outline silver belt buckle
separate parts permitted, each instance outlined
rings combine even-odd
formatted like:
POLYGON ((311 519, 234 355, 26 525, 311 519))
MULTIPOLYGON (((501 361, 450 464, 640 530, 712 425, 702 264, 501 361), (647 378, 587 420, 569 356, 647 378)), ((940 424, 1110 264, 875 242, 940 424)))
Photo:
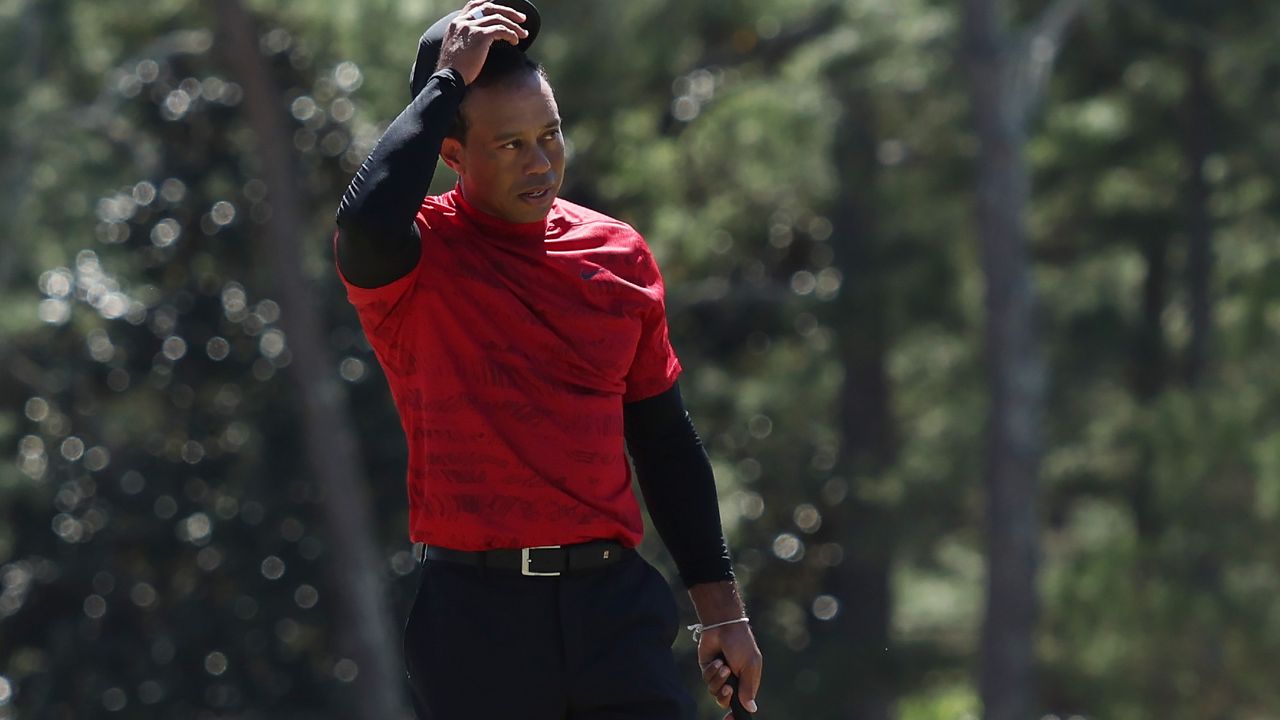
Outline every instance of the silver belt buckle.
POLYGON ((559 549, 563 546, 557 545, 550 546, 537 546, 521 548, 521 574, 527 576, 560 576, 562 573, 558 571, 554 572, 534 572, 530 570, 530 551, 541 549, 559 549))

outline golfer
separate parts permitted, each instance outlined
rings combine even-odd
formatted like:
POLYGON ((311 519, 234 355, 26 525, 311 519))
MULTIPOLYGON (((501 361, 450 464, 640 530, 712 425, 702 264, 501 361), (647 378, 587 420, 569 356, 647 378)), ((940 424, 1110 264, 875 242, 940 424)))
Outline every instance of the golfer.
POLYGON ((670 652, 680 623, 673 594, 662 576, 634 551, 644 532, 627 451, 654 524, 672 556, 699 618, 698 657, 705 686, 722 707, 730 707, 730 673, 738 680, 737 701, 754 713, 763 663, 734 580, 722 532, 711 465, 684 407, 677 379, 682 368, 668 340, 662 276, 641 235, 625 223, 558 197, 565 167, 565 144, 556 99, 545 71, 524 53, 541 27, 536 9, 524 0, 472 1, 434 24, 423 37, 411 78, 412 101, 387 129, 341 198, 334 244, 338 272, 388 381, 407 439, 410 539, 425 544, 419 588, 404 631, 405 662, 419 718, 466 720, 517 717, 533 720, 688 720, 694 711, 670 652), (458 175, 456 187, 439 196, 426 196, 439 156, 458 175))

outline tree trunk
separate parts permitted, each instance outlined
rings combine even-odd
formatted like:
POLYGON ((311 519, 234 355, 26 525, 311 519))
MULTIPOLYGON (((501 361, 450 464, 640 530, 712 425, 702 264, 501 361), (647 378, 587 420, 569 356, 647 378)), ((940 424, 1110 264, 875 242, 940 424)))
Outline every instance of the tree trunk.
MULTIPOLYGON (((870 116, 871 99, 852 93, 842 94, 843 113, 835 134, 837 171, 840 179, 837 207, 833 214, 833 246, 835 263, 845 280, 832 317, 838 335, 841 361, 845 371, 840 397, 841 468, 851 480, 887 471, 896 459, 896 444, 886 363, 889 342, 885 316, 890 285, 876 251, 877 232, 872 200, 866 200, 876 183, 875 133, 870 116)), ((840 540, 845 550, 845 560, 833 571, 828 586, 844 606, 834 621, 834 636, 848 644, 850 660, 840 684, 840 717, 849 720, 888 720, 892 713, 896 680, 889 648, 889 628, 891 617, 890 571, 895 541, 888 509, 857 500, 856 493, 839 508, 840 540)))
MULTIPOLYGON (((29 201, 28 192, 34 159, 34 138, 24 137, 30 133, 19 131, 20 120, 15 118, 10 121, 10 137, 12 141, 0 166, 4 192, 0 194, 0 227, 3 231, 4 242, 0 242, 0 293, 4 293, 17 275, 19 262, 29 260, 26 256, 30 243, 25 234, 12 231, 20 225, 23 204, 29 201)), ((17 33, 19 67, 13 71, 28 76, 25 83, 30 87, 39 87, 46 73, 45 30, 49 8, 40 3, 32 2, 24 6, 20 20, 21 32, 17 33)))
POLYGON ((990 403, 986 427, 985 471, 986 493, 985 539, 988 562, 988 597, 981 638, 980 695, 987 720, 1024 720, 1036 714, 1034 634, 1039 610, 1035 584, 1038 549, 1037 502, 1045 376, 1045 369, 1034 334, 1034 300, 1025 217, 1031 189, 1023 148, 1033 87, 1015 82, 1030 60, 1013 56, 1014 46, 995 0, 966 0, 964 7, 964 53, 971 84, 972 110, 980 146, 977 168, 976 216, 985 284, 985 361, 990 403))
POLYGON ((1141 402, 1148 402, 1158 396, 1165 388, 1168 379, 1167 354, 1163 328, 1163 316, 1168 300, 1168 240, 1159 234, 1144 238, 1141 248, 1147 270, 1143 287, 1141 324, 1138 330, 1135 346, 1132 382, 1135 395, 1141 402))
POLYGON ((1210 120, 1213 104, 1213 98, 1206 72, 1207 59, 1204 49, 1194 44, 1185 52, 1184 65, 1188 88, 1184 100, 1185 122, 1183 140, 1184 161, 1188 177, 1185 193, 1189 239, 1186 273, 1192 333, 1186 361, 1186 383, 1192 387, 1198 386, 1206 369, 1212 329, 1212 309, 1210 295, 1210 280, 1213 268, 1212 247, 1212 223, 1208 207, 1209 190, 1204 174, 1212 143, 1210 120))
MULTIPOLYGON (((829 582, 830 591, 844 604, 835 620, 834 636, 848 644, 849 664, 842 669, 838 703, 842 720, 889 720, 893 715, 896 688, 900 686, 894 655, 890 650, 889 629, 892 617, 891 566, 896 539, 892 535, 892 523, 885 508, 869 504, 854 497, 847 499, 840 517, 843 528, 841 536, 845 554, 844 561, 834 570, 829 582)), ((842 399, 846 414, 856 414, 868 419, 879 416, 887 422, 891 421, 875 397, 888 387, 883 366, 850 367, 846 362, 847 372, 861 375, 860 379, 847 379, 842 399)), ((841 433, 845 443, 858 440, 848 429, 841 433)), ((876 463, 881 471, 889 466, 876 463)))
POLYGON ((287 373, 293 379, 295 408, 304 433, 308 467, 323 491, 322 510, 328 533, 334 592, 338 594, 334 619, 341 648, 358 665, 348 713, 369 720, 408 718, 402 670, 390 616, 385 575, 386 561, 376 547, 364 472, 359 461, 354 432, 346 415, 345 393, 334 372, 315 298, 303 275, 299 242, 308 235, 298 188, 305 184, 296 171, 292 138, 282 96, 273 79, 272 70, 260 52, 253 21, 238 0, 219 0, 216 9, 224 62, 243 90, 246 119, 255 135, 272 211, 262 236, 281 311, 281 324, 292 347, 292 361, 287 373))
MULTIPOLYGON (((1169 243, 1164 236, 1153 236, 1144 240, 1142 247, 1147 272, 1143 288, 1142 317, 1135 344, 1131 378, 1135 395, 1142 404, 1148 404, 1165 389, 1167 382, 1167 353, 1164 338, 1162 317, 1167 304, 1168 286, 1167 256, 1169 243)), ((1149 445, 1143 443, 1130 497, 1130 504, 1139 538, 1152 539, 1159 533, 1160 525, 1155 506, 1154 470, 1155 456, 1149 445)))

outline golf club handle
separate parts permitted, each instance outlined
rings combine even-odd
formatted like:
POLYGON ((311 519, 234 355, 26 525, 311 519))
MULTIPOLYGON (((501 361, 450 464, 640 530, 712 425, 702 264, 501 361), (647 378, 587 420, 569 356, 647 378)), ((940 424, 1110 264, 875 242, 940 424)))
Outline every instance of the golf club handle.
MULTIPOLYGON (((733 720, 752 720, 753 715, 745 709, 741 702, 738 692, 739 680, 736 674, 730 674, 725 683, 731 687, 733 691, 730 702, 730 708, 733 720)), ((727 667, 729 665, 723 655, 716 655, 727 667)))

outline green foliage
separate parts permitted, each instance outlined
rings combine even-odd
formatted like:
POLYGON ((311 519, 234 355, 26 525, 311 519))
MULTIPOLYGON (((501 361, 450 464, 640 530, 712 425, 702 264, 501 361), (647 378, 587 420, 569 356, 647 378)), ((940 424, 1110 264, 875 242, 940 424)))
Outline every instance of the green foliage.
POLYGON ((967 720, 978 717, 978 701, 971 689, 962 683, 957 683, 950 686, 942 685, 936 690, 925 695, 915 696, 904 701, 899 708, 901 720, 967 720))
MULTIPOLYGON (((546 0, 538 57, 549 66, 573 149, 565 196, 631 221, 652 243, 665 272, 673 340, 687 369, 683 386, 720 480, 721 511, 767 664, 761 706, 770 717, 879 717, 858 702, 885 697, 905 720, 956 720, 980 713, 972 679, 986 584, 982 545, 983 283, 971 226, 973 141, 952 3, 730 0, 592 3, 546 0), (857 411, 875 406, 865 378, 878 367, 886 412, 867 430, 857 411), (881 637, 872 631, 877 578, 892 609, 881 637)), ((283 378, 290 360, 257 236, 270 208, 234 85, 221 59, 208 6, 177 0, 126 7, 80 0, 0 2, 1 81, 0 195, 0 439, 9 456, 0 466, 0 717, 348 717, 350 667, 338 654, 325 537, 283 378)), ((1040 336, 1051 368, 1044 465, 1040 704, 1045 713, 1106 718, 1275 717, 1280 699, 1269 674, 1280 629, 1273 599, 1280 587, 1280 394, 1272 360, 1280 350, 1280 216, 1274 7, 1254 3, 1206 16, 1195 2, 1096 4, 1062 49, 1047 102, 1026 148, 1035 174, 1031 223, 1040 336), (1204 176, 1213 231, 1210 370, 1194 382, 1184 370, 1191 337, 1187 178, 1204 176), (1198 170, 1187 163, 1188 47, 1204 49, 1213 97, 1210 158, 1198 170)), ((329 335, 371 475, 389 578, 411 573, 403 504, 404 440, 375 361, 333 276, 328 240, 333 208, 346 181, 403 102, 417 36, 448 4, 259 1, 262 41, 292 117, 297 167, 310 203, 308 276, 323 290, 329 335)), ((684 636, 675 648, 697 693, 691 644, 684 636)), ((412 577, 395 586, 399 613, 412 577)), ((645 552, 666 561, 652 533, 645 552)))

